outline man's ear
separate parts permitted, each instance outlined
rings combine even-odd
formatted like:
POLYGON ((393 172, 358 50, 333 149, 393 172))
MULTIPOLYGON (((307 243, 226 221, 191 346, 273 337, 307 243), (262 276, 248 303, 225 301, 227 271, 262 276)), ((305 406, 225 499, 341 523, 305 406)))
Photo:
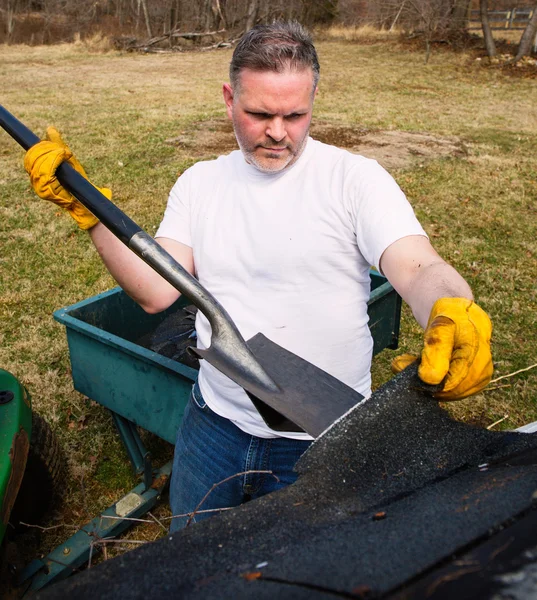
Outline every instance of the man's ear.
POLYGON ((223 87, 223 95, 226 106, 227 116, 232 119, 233 112, 233 90, 230 84, 224 82, 223 87))

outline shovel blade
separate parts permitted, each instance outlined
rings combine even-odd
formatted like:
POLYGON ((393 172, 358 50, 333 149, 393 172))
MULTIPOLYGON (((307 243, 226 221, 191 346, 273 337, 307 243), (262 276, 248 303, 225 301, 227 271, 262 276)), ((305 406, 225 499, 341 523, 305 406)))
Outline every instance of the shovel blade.
POLYGON ((280 391, 276 393, 261 386, 248 385, 244 388, 268 426, 275 431, 304 431, 316 438, 329 428, 332 424, 362 401, 365 397, 336 378, 268 339, 262 334, 257 334, 246 343, 260 364, 276 384, 280 391))
POLYGON ((362 395, 333 376, 273 342, 259 333, 246 342, 251 361, 246 361, 234 356, 233 349, 222 344, 219 338, 213 339, 212 345, 208 349, 190 348, 192 352, 202 358, 243 388, 249 396, 268 427, 279 432, 305 432, 316 438, 364 399, 362 395))

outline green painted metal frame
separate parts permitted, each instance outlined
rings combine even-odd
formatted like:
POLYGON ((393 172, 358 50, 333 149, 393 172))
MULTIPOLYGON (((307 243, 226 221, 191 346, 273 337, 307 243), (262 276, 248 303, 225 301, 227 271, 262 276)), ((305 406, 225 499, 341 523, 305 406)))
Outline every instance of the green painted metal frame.
POLYGON ((119 434, 132 465, 134 473, 139 476, 143 476, 144 483, 147 489, 151 485, 152 471, 151 457, 149 452, 144 446, 137 429, 136 425, 112 411, 110 411, 119 434))
POLYGON ((131 497, 139 504, 125 514, 117 515, 117 509, 119 502, 110 507, 79 530, 67 540, 42 559, 37 559, 31 562, 21 573, 19 581, 20 590, 26 594, 37 590, 67 577, 79 568, 88 563, 91 557, 99 551, 99 541, 116 537, 135 523, 132 519, 138 519, 155 505, 170 477, 172 464, 171 461, 154 473, 152 485, 147 489, 143 482, 123 498, 131 497))
MULTIPOLYGON (((17 478, 12 477, 12 468, 17 436, 26 436, 27 445, 31 439, 32 423, 32 409, 30 396, 25 388, 14 375, 0 368, 0 394, 5 398, 12 397, 12 399, 0 404, 0 515, 4 514, 4 502, 9 502, 9 496, 18 492, 17 478), (15 485, 17 489, 7 489, 15 485)), ((0 543, 4 536, 7 524, 0 518, 0 543)), ((19 467, 23 471, 26 463, 27 449, 26 444, 26 456, 17 458, 19 467)), ((23 450, 23 446, 19 445, 19 451, 23 450)), ((10 515, 6 514, 6 518, 10 515)))

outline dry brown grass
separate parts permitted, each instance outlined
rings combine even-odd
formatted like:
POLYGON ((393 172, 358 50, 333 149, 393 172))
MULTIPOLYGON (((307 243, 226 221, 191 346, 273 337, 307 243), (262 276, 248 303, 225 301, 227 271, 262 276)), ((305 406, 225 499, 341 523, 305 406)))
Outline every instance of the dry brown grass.
POLYGON ((353 27, 349 26, 333 25, 329 27, 320 29, 316 34, 319 39, 335 41, 343 41, 355 43, 390 42, 396 42, 401 35, 401 31, 396 28, 391 30, 374 27, 370 25, 362 25, 353 27))
POLYGON ((78 33, 74 35, 73 44, 76 47, 80 47, 89 52, 98 53, 104 53, 112 51, 114 47, 110 36, 106 35, 101 32, 98 32, 89 37, 84 38, 78 33))

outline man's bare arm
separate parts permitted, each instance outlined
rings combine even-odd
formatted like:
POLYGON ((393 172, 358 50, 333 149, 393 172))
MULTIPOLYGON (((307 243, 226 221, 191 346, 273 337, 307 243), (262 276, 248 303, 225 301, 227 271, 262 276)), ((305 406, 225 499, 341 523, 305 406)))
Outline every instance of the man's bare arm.
POLYGON ((455 297, 473 299, 472 291, 467 283, 458 272, 441 258, 433 248, 427 238, 423 236, 407 236, 395 242, 388 247, 383 254, 380 262, 381 270, 405 301, 410 306, 417 321, 422 327, 426 327, 433 304, 440 298, 455 297))
MULTIPOLYGON (((490 346, 492 327, 489 317, 473 300, 471 289, 464 279, 434 251, 427 238, 420 236, 409 236, 399 240, 388 247, 381 258, 381 268, 394 287, 411 307, 415 317, 424 328, 424 342, 418 374, 423 381, 434 386, 442 382, 442 390, 436 393, 435 397, 442 400, 456 400, 475 394, 484 388, 491 379, 493 368, 490 346)), ((409 354, 394 359, 397 372, 413 359, 409 354)))
MULTIPOLYGON (((114 278, 127 294, 132 298, 148 313, 156 313, 166 309, 179 297, 180 293, 112 234, 101 222, 89 230, 91 238, 106 267, 114 278)), ((157 238, 157 242, 191 274, 194 274, 194 263, 192 250, 190 247, 168 238, 157 238)))

